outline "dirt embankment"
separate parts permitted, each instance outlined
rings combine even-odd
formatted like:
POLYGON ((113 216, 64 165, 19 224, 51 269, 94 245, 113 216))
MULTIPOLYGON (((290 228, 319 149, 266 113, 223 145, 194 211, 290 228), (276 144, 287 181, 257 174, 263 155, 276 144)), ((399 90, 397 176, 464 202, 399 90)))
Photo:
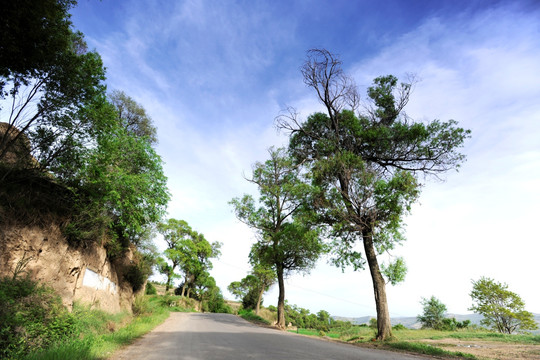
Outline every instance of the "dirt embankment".
POLYGON ((123 277, 125 269, 129 266, 133 256, 128 252, 124 258, 113 263, 107 258, 105 249, 97 243, 76 247, 69 245, 57 225, 53 224, 47 227, 33 226, 8 225, 4 224, 0 229, 0 277, 12 277, 17 265, 23 265, 23 258, 28 262, 19 276, 29 275, 33 279, 52 287, 62 298, 64 305, 71 308, 75 300, 92 305, 108 312, 117 312, 123 310, 131 311, 131 306, 134 295, 131 285, 123 277))

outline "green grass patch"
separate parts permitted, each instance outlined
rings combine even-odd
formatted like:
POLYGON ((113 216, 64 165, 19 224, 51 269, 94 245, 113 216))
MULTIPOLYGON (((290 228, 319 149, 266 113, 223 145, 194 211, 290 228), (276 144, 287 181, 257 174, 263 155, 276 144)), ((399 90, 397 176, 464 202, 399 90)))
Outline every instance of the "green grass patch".
POLYGON ((159 300, 147 301, 145 313, 135 317, 127 313, 111 314, 97 310, 92 310, 87 307, 77 305, 73 312, 78 321, 78 326, 81 331, 79 336, 56 344, 43 350, 32 353, 22 359, 27 360, 66 360, 71 359, 96 360, 106 358, 119 348, 132 342, 136 339, 150 331, 165 320, 169 315, 170 309, 161 305, 159 300))
POLYGON ((242 317, 244 319, 248 321, 260 324, 269 325, 271 325, 269 321, 255 314, 252 310, 247 310, 241 309, 238 311, 238 315, 242 317))
POLYGON ((490 332, 457 332, 450 335, 446 337, 461 339, 476 339, 490 341, 504 342, 509 343, 532 344, 540 344, 540 335, 528 334, 505 334, 490 332))
POLYGON ((398 342, 386 342, 385 346, 393 349, 428 355, 437 356, 443 356, 448 357, 448 356, 467 359, 478 359, 474 355, 460 352, 453 352, 444 350, 437 347, 426 344, 414 342, 408 342, 400 341, 398 342))
POLYGON ((328 332, 324 332, 324 335, 319 330, 313 329, 308 329, 300 328, 296 330, 289 330, 289 332, 294 333, 311 336, 324 336, 332 338, 337 339, 341 338, 341 334, 338 332, 334 332, 332 331, 328 332))

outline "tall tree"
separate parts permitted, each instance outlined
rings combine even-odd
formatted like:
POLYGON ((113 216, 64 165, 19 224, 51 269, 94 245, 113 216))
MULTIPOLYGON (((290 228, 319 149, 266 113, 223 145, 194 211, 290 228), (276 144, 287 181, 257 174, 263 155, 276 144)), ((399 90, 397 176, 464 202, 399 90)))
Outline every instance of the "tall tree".
POLYGON ((157 131, 145 109, 132 98, 125 94, 123 91, 115 90, 109 96, 109 100, 114 106, 116 110, 118 119, 121 125, 130 133, 140 138, 146 139, 150 144, 155 145, 157 142, 157 131))
POLYGON ((249 195, 245 195, 241 198, 236 198, 231 201, 238 219, 257 231, 257 241, 252 247, 250 254, 251 261, 272 268, 275 272, 279 287, 277 327, 285 328, 285 291, 284 278, 294 272, 309 272, 324 249, 323 244, 319 237, 319 230, 311 221, 310 215, 304 205, 304 200, 313 195, 314 189, 301 180, 301 172, 299 167, 293 164, 292 159, 286 156, 283 149, 270 149, 270 159, 263 163, 258 163, 254 165, 252 178, 247 180, 257 185, 260 196, 257 202, 249 195))
POLYGON ((311 174, 312 183, 322 191, 312 204, 319 214, 319 221, 332 229, 334 263, 341 267, 352 265, 355 270, 363 268, 366 261, 372 278, 377 314, 378 339, 385 339, 392 334, 384 278, 379 265, 378 255, 391 249, 405 238, 401 232, 403 218, 419 195, 419 174, 437 175, 458 167, 465 157, 457 151, 470 132, 457 127, 455 121, 440 122, 436 120, 426 124, 415 122, 404 114, 403 110, 409 99, 412 83, 398 83, 394 76, 386 76, 375 78, 373 86, 368 89, 369 103, 363 113, 355 114, 359 107, 359 95, 353 80, 346 76, 337 57, 324 49, 316 49, 308 51, 308 57, 302 68, 305 84, 315 91, 326 112, 312 114, 303 124, 294 110, 277 118, 278 126, 291 134, 289 150, 299 164, 304 164, 311 174), (364 255, 354 247, 357 242, 363 243, 364 255))
POLYGON ((473 304, 469 309, 484 316, 481 322, 484 325, 491 327, 499 332, 510 334, 516 331, 522 331, 538 329, 538 325, 534 319, 533 314, 525 310, 525 304, 519 295, 509 290, 507 284, 499 283, 490 278, 483 277, 473 283, 473 288, 470 294, 473 304))

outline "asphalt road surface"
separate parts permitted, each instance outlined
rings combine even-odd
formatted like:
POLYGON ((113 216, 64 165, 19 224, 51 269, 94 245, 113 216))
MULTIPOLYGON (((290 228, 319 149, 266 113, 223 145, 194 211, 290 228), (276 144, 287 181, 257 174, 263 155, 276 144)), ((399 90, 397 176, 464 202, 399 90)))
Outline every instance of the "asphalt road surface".
POLYGON ((134 343, 114 355, 111 359, 118 360, 167 360, 171 359, 196 360, 233 360, 244 359, 267 360, 281 359, 296 360, 326 360, 330 359, 343 360, 353 359, 374 360, 409 360, 428 359, 419 356, 405 355, 392 352, 360 348, 352 345, 329 342, 254 325, 236 316, 227 314, 195 313, 171 313, 170 317, 161 325, 134 343))

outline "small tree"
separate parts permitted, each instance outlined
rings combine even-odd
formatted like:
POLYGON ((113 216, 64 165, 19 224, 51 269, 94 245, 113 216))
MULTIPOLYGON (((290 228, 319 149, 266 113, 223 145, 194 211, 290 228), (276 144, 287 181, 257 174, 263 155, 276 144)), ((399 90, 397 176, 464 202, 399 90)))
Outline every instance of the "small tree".
POLYGON ((422 324, 422 328, 432 328, 436 330, 441 330, 443 327, 443 322, 445 313, 447 309, 443 303, 433 296, 429 299, 423 298, 422 299, 421 303, 423 307, 423 314, 416 317, 422 324))
POLYGON ((256 163, 253 169, 253 177, 249 181, 257 185, 260 195, 257 202, 251 195, 245 195, 241 198, 236 198, 231 201, 238 219, 257 231, 257 242, 252 246, 250 257, 252 263, 258 263, 268 268, 272 268, 275 272, 279 288, 277 326, 285 329, 285 289, 284 278, 294 272, 309 272, 325 249, 319 235, 319 230, 310 219, 310 211, 305 207, 306 199, 313 196, 314 188, 302 181, 301 169, 285 153, 283 149, 270 149, 270 159, 263 163, 256 163))
POLYGON ((533 314, 524 309, 525 305, 522 299, 515 293, 508 290, 508 285, 499 283, 490 278, 482 277, 480 280, 472 281, 473 287, 470 295, 474 304, 468 309, 480 314, 484 317, 481 323, 494 329, 501 333, 505 333, 510 334, 517 331, 534 330, 538 328, 538 324, 534 320, 533 314))
POLYGON ((256 264, 249 275, 248 275, 240 281, 232 282, 228 287, 228 289, 236 298, 241 299, 244 309, 255 309, 255 313, 258 314, 262 303, 262 299, 264 292, 268 291, 270 287, 276 282, 275 272, 271 269, 260 264, 256 264))

